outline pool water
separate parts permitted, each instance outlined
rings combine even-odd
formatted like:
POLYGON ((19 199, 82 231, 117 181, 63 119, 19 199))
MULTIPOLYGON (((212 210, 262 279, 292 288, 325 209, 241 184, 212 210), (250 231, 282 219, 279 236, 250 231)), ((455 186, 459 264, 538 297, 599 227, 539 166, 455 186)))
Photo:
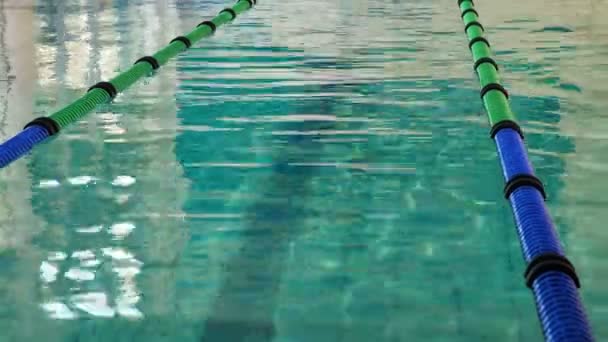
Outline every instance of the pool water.
MULTIPOLYGON (((523 284, 524 265, 508 203, 502 197, 503 181, 481 100, 456 1, 320 0, 301 2, 266 0, 154 74, 0 173, 0 341, 542 341, 531 292, 523 284)), ((608 339, 608 283, 606 213, 608 122, 604 109, 608 103, 608 23, 608 2, 517 0, 477 4, 511 98, 511 103, 525 130, 531 159, 549 194, 548 203, 568 255, 577 267, 583 285, 581 293, 598 340, 608 339)), ((3 142, 34 117, 46 115, 80 97, 90 85, 126 69, 139 57, 152 53, 230 4, 226 1, 168 0, 51 0, 35 2, 0 1, 0 137, 3 142)))

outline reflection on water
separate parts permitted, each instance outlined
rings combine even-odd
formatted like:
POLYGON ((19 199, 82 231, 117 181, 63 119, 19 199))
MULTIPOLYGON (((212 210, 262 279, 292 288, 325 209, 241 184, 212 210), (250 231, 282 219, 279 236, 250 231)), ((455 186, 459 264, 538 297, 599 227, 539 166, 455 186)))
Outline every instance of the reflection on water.
MULTIPOLYGON (((521 278, 523 264, 508 205, 500 199, 502 179, 483 113, 460 19, 453 1, 401 2, 383 0, 331 1, 309 3, 265 2, 126 93, 0 173, 0 325, 7 340, 92 341, 281 341, 285 340, 346 341, 390 340, 525 341, 540 339, 533 301, 521 278)), ((532 160, 548 186, 549 202, 562 238, 583 279, 583 295, 600 341, 608 332, 599 322, 606 320, 608 300, 603 289, 608 272, 603 265, 602 199, 604 163, 605 65, 608 5, 598 1, 576 1, 555 6, 543 0, 478 6, 512 95, 512 104, 525 126, 532 160)), ((128 68, 140 55, 149 54, 227 4, 222 1, 143 0, 134 2, 81 0, 32 2, 0 1, 0 139, 8 138, 33 117, 51 112, 79 97, 90 85, 128 68)))

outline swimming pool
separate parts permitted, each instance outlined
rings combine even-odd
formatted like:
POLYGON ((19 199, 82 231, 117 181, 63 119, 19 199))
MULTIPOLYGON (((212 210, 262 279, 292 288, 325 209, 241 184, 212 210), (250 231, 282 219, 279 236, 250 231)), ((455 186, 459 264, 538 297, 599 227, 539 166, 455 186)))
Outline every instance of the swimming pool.
MULTIPOLYGON (((452 1, 413 3, 374 1, 265 2, 116 99, 0 173, 0 252, 1 324, 4 340, 161 341, 239 340, 253 330, 259 335, 251 340, 302 341, 372 340, 529 341, 542 339, 532 297, 521 281, 524 267, 508 204, 502 198, 502 179, 481 102, 458 12, 452 1)), ((560 6, 548 6, 542 1, 516 2, 512 5, 478 4, 511 95, 511 103, 526 129, 531 158, 550 195, 548 202, 566 248, 582 279, 582 293, 598 339, 605 337, 606 304, 602 211, 605 84, 606 25, 601 20, 607 5, 571 2, 560 6)), ((90 85, 112 76, 227 5, 225 1, 80 1, 46 1, 35 6, 6 2, 0 5, 1 46, 0 61, 0 133, 3 141, 36 116, 44 115, 78 98, 90 85)))

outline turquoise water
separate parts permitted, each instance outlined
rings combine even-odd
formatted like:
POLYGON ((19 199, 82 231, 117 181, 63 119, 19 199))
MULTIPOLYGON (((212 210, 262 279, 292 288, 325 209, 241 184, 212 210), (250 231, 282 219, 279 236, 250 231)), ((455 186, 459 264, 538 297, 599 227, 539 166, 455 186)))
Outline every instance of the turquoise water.
MULTIPOLYGON (((508 203, 502 199, 502 176, 478 92, 478 86, 455 1, 402 2, 383 0, 283 2, 267 0, 160 71, 0 173, 0 341, 542 341, 532 296, 521 279, 524 267, 508 203)), ((539 0, 477 5, 498 59, 513 105, 526 131, 531 158, 550 195, 548 203, 568 253, 580 272, 583 297, 599 341, 608 338, 608 271, 605 262, 604 200, 608 119, 605 114, 608 45, 607 4, 578 0, 552 7, 539 0)), ((0 136, 4 141, 32 118, 49 113, 78 98, 92 83, 109 78, 225 7, 227 1, 130 1, 59 0, 34 3, 0 1, 0 136)))

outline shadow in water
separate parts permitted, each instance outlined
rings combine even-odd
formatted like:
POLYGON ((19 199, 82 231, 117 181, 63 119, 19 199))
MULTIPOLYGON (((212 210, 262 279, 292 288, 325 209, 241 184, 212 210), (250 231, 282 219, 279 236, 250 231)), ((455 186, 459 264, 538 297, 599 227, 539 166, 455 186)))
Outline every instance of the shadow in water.
POLYGON ((205 323, 205 334, 201 341, 241 341, 245 340, 270 341, 275 335, 273 319, 281 277, 284 269, 290 243, 300 231, 301 226, 297 219, 305 215, 303 204, 310 190, 308 180, 312 175, 312 171, 301 172, 298 168, 289 166, 287 160, 276 163, 273 176, 269 180, 268 189, 262 193, 258 203, 249 208, 246 221, 247 227, 243 234, 243 245, 234 257, 230 259, 225 267, 225 278, 212 309, 212 313, 205 323), (228 318, 236 313, 241 318, 237 320, 228 318))
MULTIPOLYGON (((260 186, 262 189, 245 213, 244 228, 241 233, 242 247, 228 261, 224 268, 224 278, 219 291, 212 306, 210 314, 204 324, 204 333, 200 341, 270 341, 276 336, 276 328, 273 319, 277 304, 282 275, 284 274, 291 242, 306 229, 302 219, 311 216, 307 207, 312 191, 311 181, 317 173, 317 168, 292 164, 304 160, 318 162, 323 153, 323 144, 313 135, 288 135, 282 143, 281 149, 274 161, 271 173, 260 186)), ((294 123, 281 125, 281 129, 303 132, 330 128, 332 123, 317 121, 303 121, 294 123)), ((331 114, 333 109, 331 100, 321 100, 307 101, 308 112, 316 112, 320 114, 331 114)), ((316 91, 329 91, 334 85, 316 87, 316 91)))

